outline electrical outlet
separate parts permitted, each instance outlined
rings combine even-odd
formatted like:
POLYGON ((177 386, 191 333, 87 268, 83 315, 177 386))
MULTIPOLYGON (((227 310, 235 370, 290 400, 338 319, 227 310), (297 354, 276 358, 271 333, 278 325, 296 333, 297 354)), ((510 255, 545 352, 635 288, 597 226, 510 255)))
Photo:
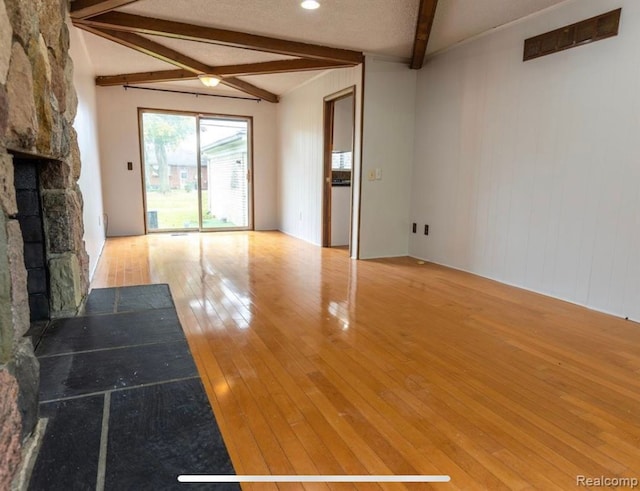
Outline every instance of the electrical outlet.
POLYGON ((412 232, 415 234, 417 231, 417 225, 418 224, 414 223, 412 225, 412 232))
POLYGON ((133 169, 133 163, 131 162, 127 162, 127 169, 130 171, 134 170, 133 169))
POLYGON ((425 224, 424 229, 424 235, 429 235, 429 225, 427 224, 425 224))

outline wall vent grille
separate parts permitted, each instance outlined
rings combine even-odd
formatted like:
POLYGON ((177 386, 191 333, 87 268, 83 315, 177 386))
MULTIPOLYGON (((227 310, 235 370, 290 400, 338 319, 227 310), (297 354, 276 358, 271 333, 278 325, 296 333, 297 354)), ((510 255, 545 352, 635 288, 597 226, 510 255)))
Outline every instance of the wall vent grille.
POLYGON ((524 40, 524 48, 523 61, 529 60, 586 44, 618 35, 621 12, 621 8, 552 31, 524 40))

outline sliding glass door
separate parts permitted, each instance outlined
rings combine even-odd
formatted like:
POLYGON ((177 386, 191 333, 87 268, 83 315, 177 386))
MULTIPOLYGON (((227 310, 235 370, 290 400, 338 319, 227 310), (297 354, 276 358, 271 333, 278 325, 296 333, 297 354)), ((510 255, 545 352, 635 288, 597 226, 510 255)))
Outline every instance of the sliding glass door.
POLYGON ((251 135, 251 118, 216 116, 146 110, 140 110, 145 208, 147 232, 188 231, 247 230, 252 228, 251 135))
POLYGON ((200 122, 201 198, 203 216, 202 229, 248 229, 250 222, 249 215, 250 197, 249 124, 248 120, 206 117, 201 117, 200 122))

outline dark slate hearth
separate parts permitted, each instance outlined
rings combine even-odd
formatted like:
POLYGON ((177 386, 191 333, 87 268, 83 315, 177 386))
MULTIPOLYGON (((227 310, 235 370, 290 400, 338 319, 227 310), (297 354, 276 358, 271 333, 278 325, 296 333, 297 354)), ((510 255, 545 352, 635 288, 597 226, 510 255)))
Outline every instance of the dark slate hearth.
MULTIPOLYGON (((41 370, 41 382, 40 399, 44 401, 70 397, 90 393, 106 391, 172 380, 198 376, 196 368, 186 341, 173 342, 79 353, 75 354, 39 358, 41 370)), ((40 346, 45 344, 44 338, 40 346)))
POLYGON ((85 304, 84 309, 85 315, 112 313, 115 313, 115 305, 116 293, 118 289, 114 288, 107 288, 103 289, 93 289, 90 294, 85 304))
POLYGON ((117 306, 117 312, 123 312, 154 309, 174 308, 173 302, 169 292, 169 287, 165 284, 159 284, 157 285, 133 286, 119 289, 119 296, 117 306))
POLYGON ((97 475, 103 414, 104 395, 99 395, 49 403, 40 404, 40 417, 48 419, 47 425, 40 451, 32 475, 30 490, 46 490, 95 489, 97 475))
POLYGON ((198 374, 177 316, 168 285, 141 286, 92 290, 85 306, 85 316, 51 321, 40 338, 36 353, 39 359, 41 376, 40 403, 41 416, 49 419, 44 441, 31 478, 30 489, 102 489, 110 490, 133 489, 198 489, 239 491, 239 485, 234 483, 180 485, 176 479, 179 474, 235 474, 232 465, 198 374))
POLYGON ((163 342, 180 341, 185 339, 177 316, 174 309, 157 309, 149 311, 79 317, 53 320, 44 336, 44 341, 35 353, 40 357, 75 352, 140 345, 163 342))
MULTIPOLYGON (((175 489, 194 486, 177 483, 177 476, 181 474, 235 474, 214 418, 202 384, 198 378, 187 381, 162 384, 131 391, 121 391, 113 394, 111 401, 111 415, 109 427, 109 444, 107 452, 107 472, 105 485, 107 489, 175 489)), ((215 489, 240 489, 235 483, 215 489)))
POLYGON ((146 285, 115 288, 93 289, 85 305, 84 313, 89 314, 141 311, 147 311, 153 309, 159 309, 174 308, 168 285, 164 284, 156 284, 154 285, 146 285))

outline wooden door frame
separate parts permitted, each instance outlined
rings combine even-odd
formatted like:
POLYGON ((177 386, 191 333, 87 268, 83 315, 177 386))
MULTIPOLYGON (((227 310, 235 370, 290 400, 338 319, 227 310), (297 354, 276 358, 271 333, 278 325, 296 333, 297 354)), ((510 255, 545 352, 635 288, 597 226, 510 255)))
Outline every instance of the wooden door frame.
POLYGON ((331 247, 331 219, 332 191, 332 159, 335 104, 338 101, 353 96, 352 139, 352 166, 351 173, 352 177, 351 184, 349 232, 349 254, 351 255, 353 240, 353 184, 354 170, 353 166, 355 150, 355 139, 356 123, 355 118, 356 96, 356 86, 352 86, 325 97, 323 105, 323 201, 322 211, 323 213, 322 228, 322 247, 331 247))

